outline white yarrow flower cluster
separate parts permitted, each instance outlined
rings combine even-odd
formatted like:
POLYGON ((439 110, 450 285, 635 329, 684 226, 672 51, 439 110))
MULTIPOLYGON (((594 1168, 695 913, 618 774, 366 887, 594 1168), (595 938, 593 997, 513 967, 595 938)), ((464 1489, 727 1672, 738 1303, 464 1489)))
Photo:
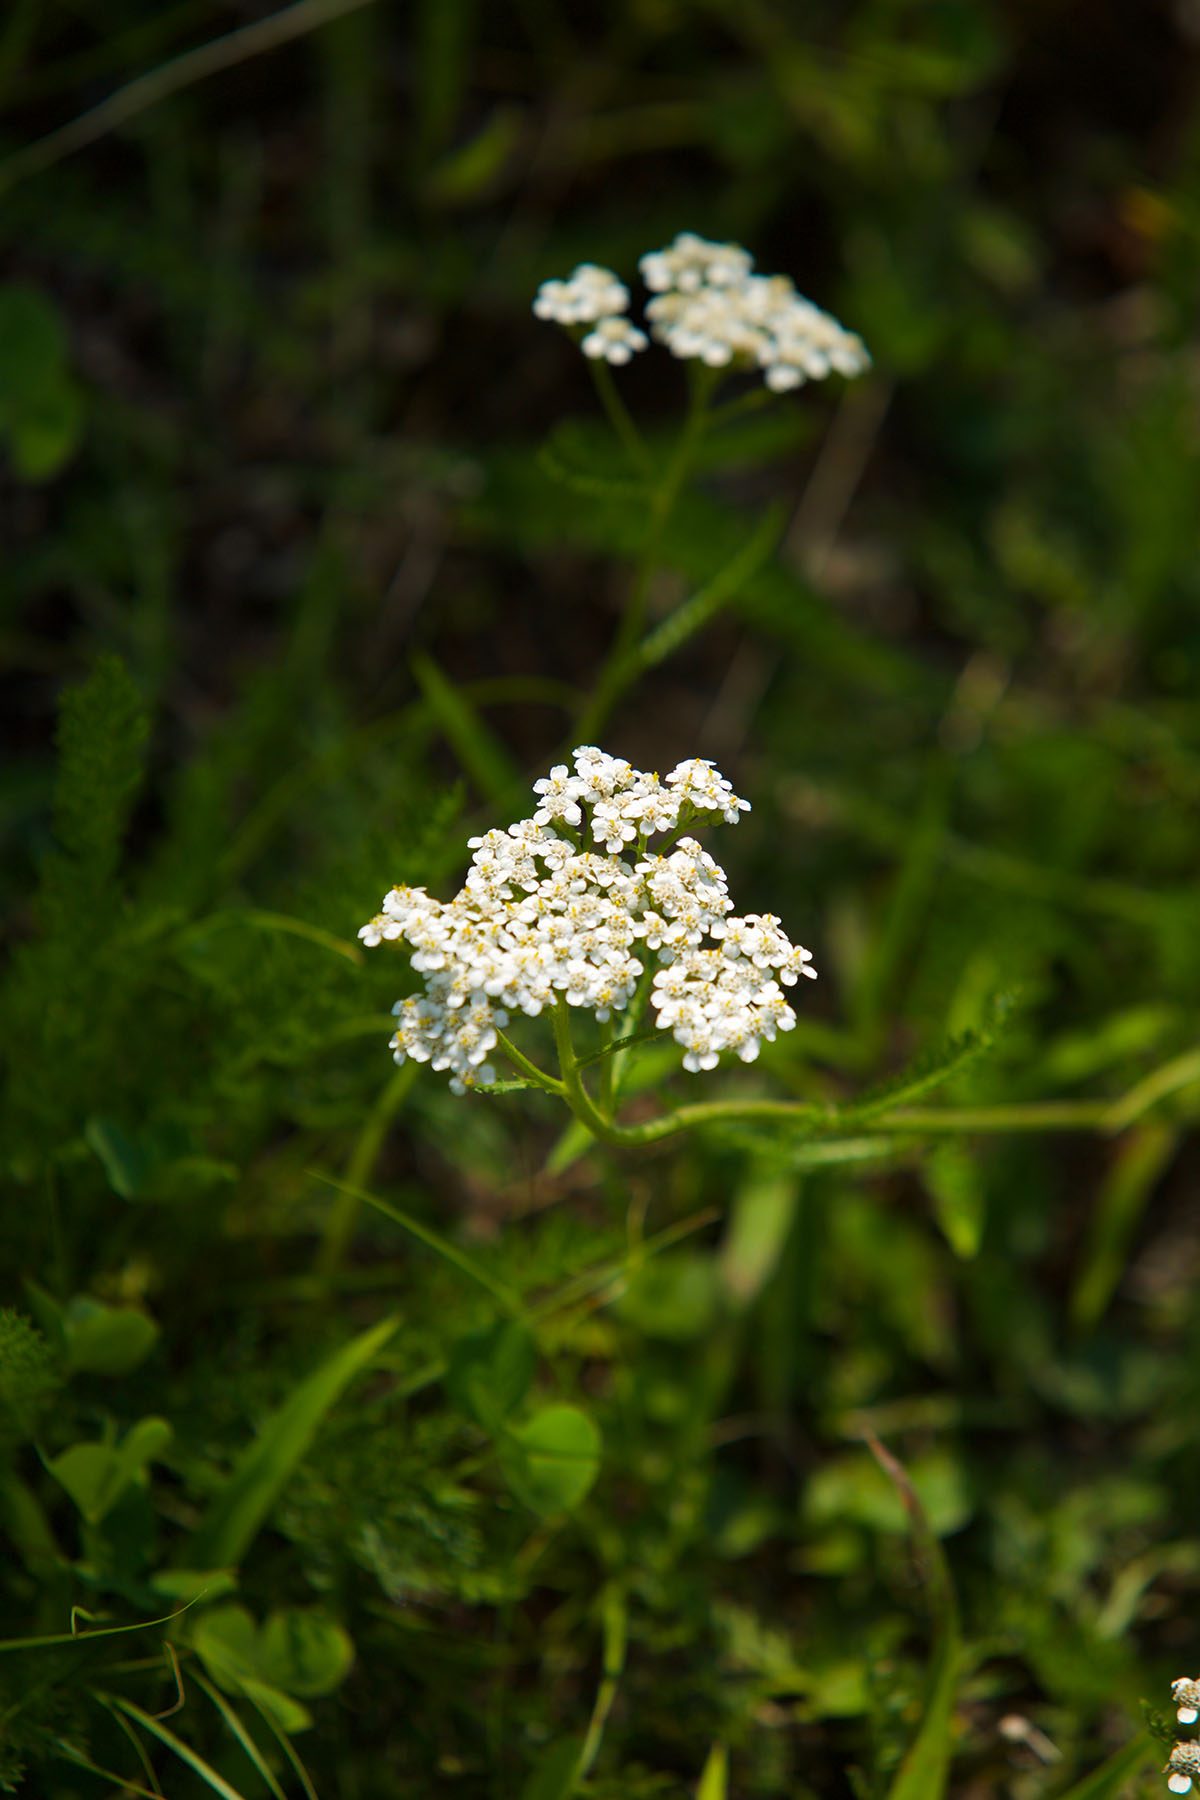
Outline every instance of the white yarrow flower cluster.
POLYGON ((712 243, 685 232, 667 249, 641 258, 643 278, 656 295, 645 308, 654 336, 680 358, 697 358, 712 367, 761 367, 767 387, 779 393, 836 372, 852 378, 871 365, 862 340, 797 292, 789 277, 755 275, 749 255, 737 245, 712 243))
MULTIPOLYGON (((1195 1780, 1200 1779, 1200 1740, 1194 1739, 1176 1744, 1163 1771, 1168 1776, 1167 1787, 1173 1794, 1186 1794, 1191 1792, 1195 1780)), ((1178 1722, 1184 1726, 1195 1726, 1200 1719, 1200 1679, 1181 1677, 1171 1683, 1171 1692, 1178 1722)))
MULTIPOLYGON (((754 275, 752 256, 738 244, 711 242, 692 233, 680 233, 671 245, 643 256, 638 266, 653 297, 645 308, 652 335, 679 358, 699 360, 711 368, 760 369, 770 390, 781 393, 836 372, 851 378, 867 370, 871 360, 860 338, 798 293, 789 277, 754 275)), ((630 292, 613 272, 585 263, 568 279, 542 283, 532 309, 538 316, 567 326, 591 324, 580 345, 586 355, 622 365, 649 340, 626 316, 630 292)))
POLYGON ((655 834, 674 834, 693 822, 736 821, 749 806, 708 760, 686 759, 661 780, 588 745, 534 785, 538 806, 532 817, 468 840, 474 856, 464 886, 452 902, 442 903, 418 888, 396 887, 385 897, 381 912, 358 933, 365 945, 404 940, 426 992, 396 1004, 397 1029, 390 1043, 397 1063, 409 1057, 449 1072, 455 1093, 496 1079, 489 1055, 514 1011, 534 1017, 558 998, 604 1021, 626 1008, 650 969, 649 1000, 661 1028, 671 1031, 690 1072, 715 1067, 723 1050, 752 1062, 761 1044, 796 1024, 782 989, 814 975, 810 952, 791 944, 773 915, 733 917, 725 874, 694 838, 685 835, 657 854, 646 843, 655 834))
POLYGON ((536 317, 566 325, 588 324, 625 312, 630 298, 629 290, 612 271, 591 263, 579 264, 569 279, 545 281, 539 288, 533 307, 536 317))

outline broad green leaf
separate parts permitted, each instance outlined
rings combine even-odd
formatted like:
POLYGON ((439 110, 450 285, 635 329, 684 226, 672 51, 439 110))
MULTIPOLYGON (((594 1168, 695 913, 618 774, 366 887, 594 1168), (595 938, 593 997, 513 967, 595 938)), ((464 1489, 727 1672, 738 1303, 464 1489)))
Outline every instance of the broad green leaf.
POLYGON ((258 1674, 273 1685, 302 1698, 320 1697, 333 1692, 344 1680, 354 1662, 354 1642, 338 1623, 318 1608, 296 1608, 281 1609, 270 1614, 260 1630, 257 1651, 258 1674))
POLYGON ((500 1320, 485 1330, 464 1336, 452 1347, 446 1377, 447 1390, 456 1407, 487 1431, 493 1433, 526 1396, 536 1368, 537 1350, 531 1334, 518 1320, 500 1320))
POLYGON ((113 1508, 130 1482, 141 1482, 148 1462, 159 1457, 173 1436, 171 1425, 161 1418, 147 1417, 133 1426, 119 1446, 100 1443, 74 1445, 47 1464, 49 1471, 72 1498, 88 1523, 96 1524, 113 1508))
POLYGON ((717 1266, 712 1256, 698 1250, 681 1250, 665 1254, 636 1268, 630 1276, 627 1290, 617 1306, 620 1314, 648 1337, 686 1343, 702 1336, 711 1328, 720 1306, 720 1284, 717 1266))
POLYGON ((592 1487, 600 1468, 601 1436, 594 1422, 578 1408, 564 1404, 548 1405, 522 1425, 507 1431, 499 1446, 500 1462, 507 1482, 518 1499, 536 1513, 547 1516, 570 1510, 579 1504, 592 1487))
POLYGON ((220 1567, 239 1563, 310 1445, 321 1422, 351 1380, 369 1365, 399 1323, 389 1318, 339 1349, 297 1386, 287 1401, 267 1421, 259 1437, 247 1448, 187 1547, 188 1567, 220 1567))
POLYGON ((210 1607, 197 1618, 191 1630, 192 1643, 213 1679, 229 1691, 240 1692, 243 1678, 258 1675, 257 1654, 258 1624, 248 1609, 237 1602, 210 1607))
POLYGON ((68 366, 66 336, 60 315, 50 300, 32 287, 16 283, 0 284, 0 438, 4 438, 17 476, 30 481, 44 480, 57 473, 77 447, 83 420, 83 395, 68 366))
POLYGON ((76 1296, 69 1302, 62 1315, 67 1349, 67 1364, 70 1371, 123 1376, 139 1365, 154 1347, 160 1329, 147 1315, 137 1309, 112 1307, 86 1296, 76 1296))
POLYGON ((192 1632, 193 1644, 212 1680, 228 1693, 249 1698, 286 1734, 303 1730, 312 1722, 306 1709, 280 1688, 262 1668, 262 1634, 249 1610, 235 1603, 212 1608, 198 1618, 192 1632))
POLYGON ((583 1745, 583 1739, 573 1737, 560 1740, 543 1753, 521 1791, 520 1800, 568 1800, 575 1790, 583 1745))
POLYGON ((168 1599, 176 1599, 190 1602, 203 1598, 215 1600, 235 1590, 237 1585, 235 1576, 228 1570, 167 1569, 156 1573, 149 1581, 150 1589, 168 1599))

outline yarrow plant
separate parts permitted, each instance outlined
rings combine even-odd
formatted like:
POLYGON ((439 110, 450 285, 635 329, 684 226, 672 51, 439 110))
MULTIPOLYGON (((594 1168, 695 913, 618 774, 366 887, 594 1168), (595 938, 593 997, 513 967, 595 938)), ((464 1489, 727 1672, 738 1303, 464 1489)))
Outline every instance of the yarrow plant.
MULTIPOLYGON (((1194 1782, 1200 1778, 1200 1738, 1179 1742, 1172 1751, 1164 1772, 1168 1775, 1167 1786, 1173 1794, 1186 1794, 1192 1791, 1194 1782)), ((1181 1726, 1195 1727, 1200 1718, 1200 1679, 1182 1677, 1171 1683, 1172 1700, 1176 1708, 1176 1717, 1181 1726)))
MULTIPOLYGON (((870 367, 870 358, 860 338, 799 293, 788 276, 753 274, 753 257, 739 245, 714 242, 685 231, 666 248, 645 254, 638 265, 651 297, 645 309, 651 335, 682 360, 694 360, 712 369, 761 370, 767 388, 780 394, 835 372, 853 378, 870 367)), ((571 329, 589 325, 579 344, 587 358, 623 366, 650 340, 627 316, 631 292, 614 272, 585 262, 569 278, 543 282, 532 307, 536 315, 571 329)))
POLYGON ((791 943, 773 914, 734 916, 725 873, 685 828, 694 823, 735 822, 750 806, 708 760, 681 761, 663 780, 590 745, 533 785, 538 804, 531 817, 467 840, 474 854, 464 887, 446 904, 418 888, 394 887, 359 936, 367 946, 403 939, 412 949, 411 966, 424 979, 425 993, 397 1002, 393 1053, 449 1072, 455 1093, 496 1080, 489 1054, 501 1043, 525 1072, 531 1065, 501 1037, 514 1011, 535 1017, 545 1009, 579 1008, 604 1024, 649 1002, 660 1029, 672 1033, 688 1071, 711 1070, 726 1050, 750 1063, 762 1044, 796 1024, 782 989, 813 975, 810 952, 791 943), (652 851, 651 838, 667 840, 652 851))

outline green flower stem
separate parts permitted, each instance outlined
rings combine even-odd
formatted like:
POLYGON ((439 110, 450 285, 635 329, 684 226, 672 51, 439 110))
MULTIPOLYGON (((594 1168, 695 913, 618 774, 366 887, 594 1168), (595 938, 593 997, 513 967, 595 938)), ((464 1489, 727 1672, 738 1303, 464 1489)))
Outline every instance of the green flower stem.
POLYGON ((688 365, 690 387, 688 412, 673 453, 651 501, 647 537, 637 565, 628 600, 611 649, 598 677, 592 696, 575 724, 574 739, 576 744, 594 741, 623 690, 638 671, 632 654, 643 633, 650 587, 659 562, 663 538, 710 418, 710 401, 723 372, 694 364, 688 365))
POLYGON ((611 424, 627 453, 631 462, 641 475, 650 481, 653 475, 653 464, 649 450, 624 402, 621 398, 607 362, 600 358, 588 358, 588 364, 599 396, 611 424))
POLYGON ((600 1112, 583 1083, 571 1035, 568 1004, 562 994, 555 994, 553 1017, 555 1039, 567 1102, 578 1120, 599 1140, 614 1144, 622 1144, 632 1141, 626 1129, 617 1126, 600 1112))
POLYGON ((582 1780, 590 1771, 599 1752, 608 1718, 617 1695, 625 1666, 627 1635, 627 1611, 624 1590, 614 1581, 605 1589, 602 1600, 603 1640, 603 1659, 602 1674, 586 1736, 575 1771, 576 1781, 582 1780))
MULTIPOLYGON (((1200 1080, 1200 1046, 1162 1066, 1116 1099, 1030 1102, 968 1107, 900 1107, 871 1116, 871 1134, 928 1136, 1067 1131, 1096 1131, 1111 1135, 1125 1129, 1164 1097, 1200 1080)), ((640 1148, 701 1126, 759 1121, 799 1127, 806 1140, 835 1140, 858 1125, 853 1106, 840 1113, 808 1103, 769 1100, 717 1101, 685 1105, 672 1113, 625 1127, 599 1114, 573 1068, 573 1079, 566 1076, 566 1096, 577 1118, 600 1140, 618 1147, 640 1148)), ((569 1026, 561 1026, 569 1050, 569 1026)), ((557 1004, 565 1016, 566 1008, 561 999, 557 1004)))
POLYGON ((518 1070, 529 1079, 548 1091, 567 1098, 567 1091, 564 1082, 549 1075, 540 1069, 517 1048, 503 1032, 497 1031, 497 1042, 518 1070))

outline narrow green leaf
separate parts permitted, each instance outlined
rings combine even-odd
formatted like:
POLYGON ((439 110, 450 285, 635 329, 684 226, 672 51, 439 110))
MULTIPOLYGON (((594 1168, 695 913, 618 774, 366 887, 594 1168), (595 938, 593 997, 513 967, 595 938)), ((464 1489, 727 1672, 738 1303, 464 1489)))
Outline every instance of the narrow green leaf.
POLYGON ((748 1306, 764 1287, 779 1263, 795 1211, 800 1186, 793 1173, 751 1168, 749 1177, 733 1196, 726 1231, 717 1260, 721 1283, 726 1295, 738 1308, 748 1306))
POLYGON ((353 1378, 369 1365, 399 1323, 390 1318, 360 1335, 334 1353, 295 1389, 287 1401, 266 1423, 259 1437, 249 1446, 191 1540, 186 1559, 189 1567, 220 1567, 239 1563, 310 1445, 323 1418, 353 1378))
POLYGON ((1070 1317, 1078 1330, 1091 1330, 1101 1319, 1125 1270, 1131 1241, 1154 1187, 1174 1157, 1181 1135, 1178 1127, 1164 1121, 1150 1120, 1132 1129, 1116 1149, 1097 1196, 1086 1251, 1070 1299, 1070 1317))
POLYGON ((274 1800, 287 1800, 284 1793, 249 1732, 230 1703, 214 1686, 197 1673, 193 1673, 193 1678, 200 1689, 208 1697, 258 1773, 274 1800))
MULTIPOLYGON (((120 1775, 99 1765, 66 1739, 61 1737, 50 1740, 57 1754, 73 1765, 95 1774, 110 1782, 123 1799, 126 1794, 137 1796, 139 1800, 162 1800, 161 1791, 143 1786, 126 1775, 120 1775)), ((113 1722, 120 1723, 127 1732, 129 1728, 119 1719, 113 1722)))
POLYGON ((946 1559, 912 1484, 900 1463, 873 1435, 867 1435, 868 1446, 897 1489, 909 1518, 914 1548, 924 1568, 934 1633, 924 1714, 916 1736, 905 1755, 888 1792, 888 1800, 942 1800, 949 1772, 961 1655, 957 1605, 946 1559))
POLYGON ((1140 1771, 1152 1758, 1157 1761, 1158 1749, 1149 1735, 1143 1733, 1117 1751, 1096 1769, 1060 1796, 1057 1800, 1116 1800, 1131 1777, 1140 1771))
POLYGON ((371 1206, 487 1290, 512 1317, 523 1317, 524 1308, 519 1295, 494 1277, 485 1267, 454 1244, 415 1218, 365 1190, 361 1190, 319 1171, 314 1171, 318 1178, 343 1193, 349 1194, 371 1206))
POLYGON ((646 483, 608 475, 592 470, 578 468, 565 460, 555 442, 551 440, 542 446, 537 455, 538 465, 553 480, 573 492, 589 497, 626 504, 635 503, 644 504, 647 498, 646 483))
POLYGON ((543 1753, 521 1791, 520 1800, 568 1800, 575 1790, 583 1741, 575 1737, 560 1740, 543 1753))
POLYGON ((932 900, 947 836, 952 765, 946 757, 934 758, 927 773, 921 807, 900 851, 898 870, 879 926, 874 932, 850 999, 855 1029, 867 1041, 873 1040, 890 1008, 897 1004, 906 972, 912 967, 914 946, 921 922, 932 900))
POLYGON ((728 1773, 728 1753, 725 1745, 719 1742, 713 1744, 709 1753, 696 1790, 696 1800, 726 1800, 728 1773))
POLYGON ((412 658, 412 669, 433 716, 464 769, 485 799, 498 801, 521 783, 520 771, 472 704, 427 654, 419 653, 412 658))
POLYGON ((113 1119, 101 1116, 94 1116, 85 1123, 84 1137, 103 1165, 113 1192, 125 1199, 136 1197, 142 1190, 150 1163, 144 1145, 113 1119))
POLYGON ((486 196, 486 192, 504 173, 520 143, 525 121, 523 109, 500 103, 479 131, 430 170, 426 192, 435 204, 445 207, 468 205, 486 196))
POLYGON ((717 574, 656 627, 635 650, 631 659, 630 677, 654 666, 676 652, 687 640, 705 626, 724 605, 736 599, 744 586, 765 564, 774 552, 784 527, 785 513, 781 505, 772 505, 767 510, 744 545, 717 574))
POLYGON ((936 1145, 925 1158, 922 1171, 925 1184, 934 1203, 934 1213, 941 1231, 957 1256, 967 1261, 977 1255, 985 1221, 985 1195, 978 1162, 970 1150, 962 1144, 952 1140, 936 1145))
MULTIPOLYGON (((857 1125, 908 1103, 940 1086, 991 1049, 996 1040, 997 1027, 989 1026, 977 1031, 968 1031, 933 1045, 916 1057, 908 1067, 835 1114, 838 1124, 857 1125)), ((994 1016, 997 1026, 1007 1010, 1003 997, 995 1003, 994 1016)))
MULTIPOLYGON (((88 1632, 73 1631, 37 1637, 25 1637, 0 1641, 0 1652, 30 1650, 69 1644, 83 1644, 99 1638, 128 1634, 151 1629, 171 1622, 185 1613, 194 1602, 190 1600, 169 1614, 152 1619, 118 1627, 104 1627, 88 1632)), ((79 1614, 80 1608, 72 1608, 72 1618, 79 1614)))
POLYGON ((74 1296, 63 1311, 62 1320, 66 1340, 67 1366, 72 1371, 114 1376, 128 1374, 143 1361, 157 1341, 159 1329, 153 1320, 136 1308, 111 1307, 88 1296, 74 1296))
POLYGON ((196 1752, 157 1720, 135 1704, 118 1695, 103 1696, 105 1703, 123 1713, 160 1741, 199 1776, 211 1790, 225 1800, 246 1800, 244 1796, 221 1776, 196 1752))

